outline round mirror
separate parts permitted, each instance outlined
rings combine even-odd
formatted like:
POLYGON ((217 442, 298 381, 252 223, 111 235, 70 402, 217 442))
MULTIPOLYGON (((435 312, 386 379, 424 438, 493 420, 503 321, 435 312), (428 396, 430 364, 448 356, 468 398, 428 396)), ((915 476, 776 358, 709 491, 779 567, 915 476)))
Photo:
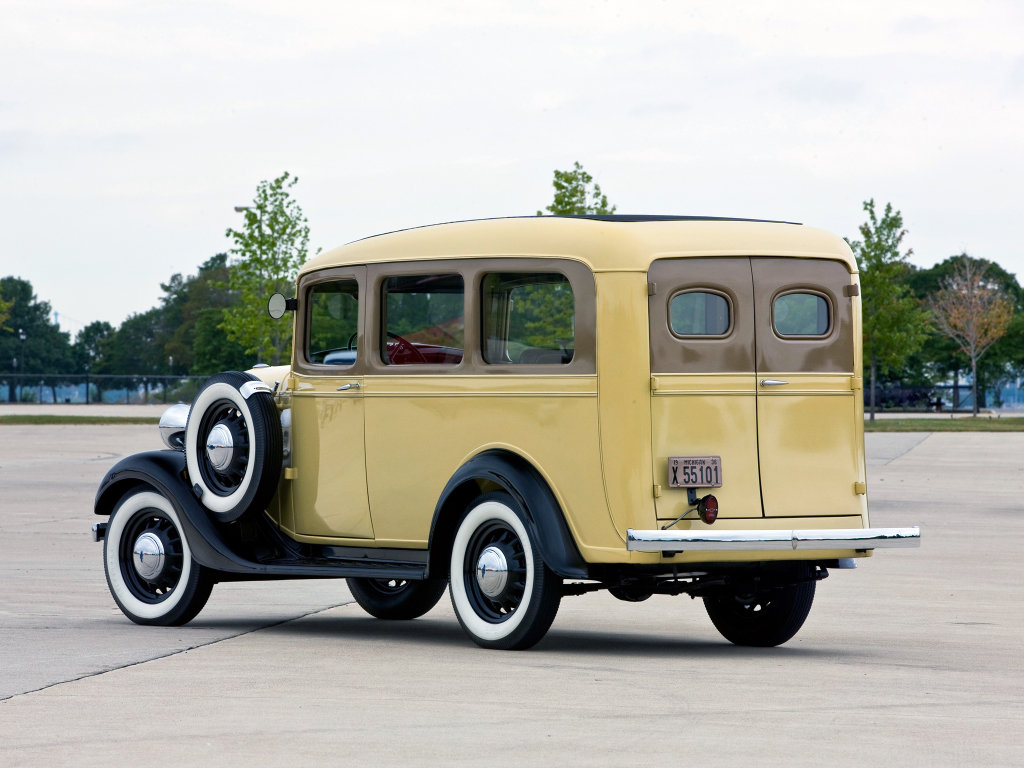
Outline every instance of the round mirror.
POLYGON ((281 293, 275 293, 269 299, 267 307, 269 315, 276 320, 281 318, 284 314, 286 310, 286 299, 281 293))

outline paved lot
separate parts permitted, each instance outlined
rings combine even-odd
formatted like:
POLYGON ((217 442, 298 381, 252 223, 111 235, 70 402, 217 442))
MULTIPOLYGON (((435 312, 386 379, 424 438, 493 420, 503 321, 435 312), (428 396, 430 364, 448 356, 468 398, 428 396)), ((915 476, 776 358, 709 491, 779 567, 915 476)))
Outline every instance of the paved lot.
POLYGON ((446 599, 423 619, 398 625, 373 620, 352 603, 343 581, 218 585, 208 606, 190 626, 174 629, 139 628, 120 615, 106 591, 99 548, 87 535, 94 486, 116 457, 158 445, 155 427, 0 426, 0 766, 182 764, 325 765, 877 765, 1024 765, 1024 610, 1020 541, 1024 532, 1024 434, 873 434, 868 436, 873 524, 924 526, 922 549, 883 551, 820 584, 814 609, 802 632, 782 649, 746 650, 728 646, 711 626, 699 602, 665 596, 629 605, 601 594, 566 599, 551 632, 533 651, 519 653, 483 652, 463 637, 446 599))

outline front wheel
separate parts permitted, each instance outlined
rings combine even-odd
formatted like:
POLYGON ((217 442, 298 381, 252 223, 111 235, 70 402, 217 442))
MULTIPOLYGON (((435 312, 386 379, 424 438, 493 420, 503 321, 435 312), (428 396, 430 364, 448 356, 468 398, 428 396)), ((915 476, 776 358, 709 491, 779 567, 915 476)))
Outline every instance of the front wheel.
POLYGON ((526 525, 524 512, 508 493, 494 491, 474 501, 460 522, 453 545, 450 564, 450 595, 456 615, 462 627, 477 644, 486 648, 514 650, 529 648, 538 642, 548 630, 557 612, 561 597, 561 580, 544 562, 526 525))
POLYGON ((205 605, 211 593, 213 582, 210 572, 194 561, 177 513, 168 499, 153 491, 140 491, 124 497, 111 515, 104 541, 104 563, 107 581, 114 600, 127 617, 138 624, 169 626, 183 625, 195 617, 205 605))
POLYGON ((802 626, 810 611, 815 593, 815 582, 812 576, 800 571, 794 576, 799 580, 795 583, 777 586, 758 591, 741 589, 710 595, 703 597, 706 610, 714 625, 723 636, 735 645, 758 647, 773 647, 784 643, 793 637, 802 626))
POLYGON ((418 618, 432 609, 440 599, 447 586, 447 579, 429 579, 421 581, 413 581, 397 579, 367 578, 348 578, 347 582, 350 591, 357 602, 365 611, 376 618, 388 620, 406 620, 418 618))

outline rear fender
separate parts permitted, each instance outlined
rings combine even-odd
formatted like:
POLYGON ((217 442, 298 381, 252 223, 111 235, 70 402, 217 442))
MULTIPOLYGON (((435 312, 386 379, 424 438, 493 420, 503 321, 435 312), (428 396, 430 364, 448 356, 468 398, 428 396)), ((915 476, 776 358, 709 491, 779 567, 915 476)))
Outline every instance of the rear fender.
POLYGON ((429 575, 434 576, 447 573, 449 554, 459 520, 475 497, 486 491, 500 489, 510 494, 526 512, 526 524, 547 566, 562 578, 577 579, 589 578, 587 567, 568 528, 558 502, 543 477, 523 457, 503 452, 491 451, 479 455, 461 467, 447 483, 436 506, 430 532, 430 556, 429 575))

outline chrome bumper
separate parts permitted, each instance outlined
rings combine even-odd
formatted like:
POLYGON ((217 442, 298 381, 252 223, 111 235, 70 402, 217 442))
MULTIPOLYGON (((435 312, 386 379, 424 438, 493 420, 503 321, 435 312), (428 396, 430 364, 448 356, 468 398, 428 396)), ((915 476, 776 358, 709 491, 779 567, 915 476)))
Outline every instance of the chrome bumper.
POLYGON ((627 550, 653 552, 762 550, 832 550, 841 549, 864 550, 879 548, 920 547, 920 528, 915 526, 899 528, 784 530, 722 530, 718 531, 700 530, 692 531, 670 530, 627 530, 627 550))

